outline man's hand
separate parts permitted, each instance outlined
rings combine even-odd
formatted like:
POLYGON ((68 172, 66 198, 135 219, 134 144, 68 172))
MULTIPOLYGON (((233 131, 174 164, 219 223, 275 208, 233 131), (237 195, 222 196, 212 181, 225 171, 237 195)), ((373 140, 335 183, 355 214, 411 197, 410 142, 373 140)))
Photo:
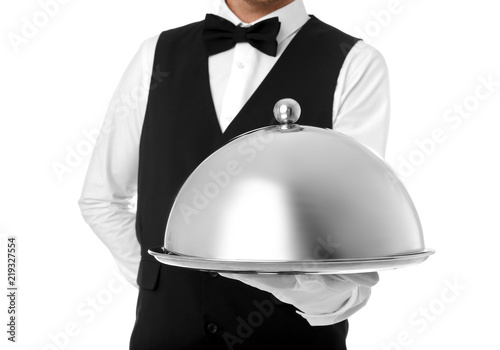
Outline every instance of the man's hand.
MULTIPOLYGON (((240 274, 220 273, 221 276, 238 280, 256 288, 272 293, 275 297, 283 302, 294 305, 298 309, 303 312, 302 317, 313 316, 331 315, 339 311, 343 314, 354 308, 359 309, 365 304, 370 294, 370 288, 378 282, 379 277, 377 272, 368 273, 333 275, 278 275, 240 274)), ((335 317, 336 322, 342 321, 341 317, 335 317)), ((349 316, 355 312, 348 312, 349 316)), ((334 316, 343 316, 339 313, 334 316)))

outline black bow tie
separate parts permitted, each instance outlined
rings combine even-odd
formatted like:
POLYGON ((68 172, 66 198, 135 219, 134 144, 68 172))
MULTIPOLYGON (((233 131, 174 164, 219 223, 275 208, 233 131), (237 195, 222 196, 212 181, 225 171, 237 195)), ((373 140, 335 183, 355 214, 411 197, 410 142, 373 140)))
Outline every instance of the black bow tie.
POLYGON ((277 16, 260 22, 250 27, 242 27, 236 26, 229 21, 221 17, 207 13, 205 21, 205 27, 203 33, 203 38, 209 55, 213 55, 222 52, 226 51, 232 48, 239 42, 247 42, 254 47, 264 53, 271 56, 276 56, 277 50, 277 44, 276 37, 280 29, 280 23, 277 16))

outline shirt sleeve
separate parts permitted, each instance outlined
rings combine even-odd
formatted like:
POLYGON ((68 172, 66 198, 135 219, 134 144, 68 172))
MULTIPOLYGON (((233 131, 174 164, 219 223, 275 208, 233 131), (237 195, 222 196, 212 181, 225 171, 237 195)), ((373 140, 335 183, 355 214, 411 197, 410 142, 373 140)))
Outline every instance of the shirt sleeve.
POLYGON ((389 76, 386 63, 382 55, 376 49, 362 41, 358 41, 348 54, 338 77, 337 86, 334 97, 333 120, 333 129, 351 137, 362 143, 383 158, 385 154, 389 128, 390 108, 390 95, 389 76))
POLYGON ((82 192, 78 203, 83 217, 92 230, 111 252, 121 272, 128 281, 137 287, 136 281, 140 259, 140 246, 136 238, 135 223, 135 208, 134 201, 137 191, 137 183, 139 148, 140 137, 147 101, 157 37, 153 37, 144 41, 128 66, 115 91, 101 127, 85 178, 82 192))

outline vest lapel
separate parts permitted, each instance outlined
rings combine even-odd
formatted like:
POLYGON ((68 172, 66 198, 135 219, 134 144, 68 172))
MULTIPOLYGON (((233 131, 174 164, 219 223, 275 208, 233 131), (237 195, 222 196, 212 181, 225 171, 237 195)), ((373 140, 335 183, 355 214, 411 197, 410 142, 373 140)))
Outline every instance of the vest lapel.
MULTIPOLYGON (((287 56, 293 56, 297 47, 300 47, 305 33, 307 34, 308 28, 312 20, 314 23, 314 18, 312 18, 308 21, 307 21, 290 43, 264 79, 247 101, 223 133, 224 135, 231 134, 234 138, 234 129, 238 130, 239 119, 252 117, 247 115, 247 111, 251 109, 250 105, 259 100, 262 94, 267 94, 269 86, 279 85, 283 82, 273 80, 274 77, 283 73, 279 73, 283 68, 281 63, 288 60, 287 56)), ((266 115, 270 115, 270 117, 266 119, 267 125, 261 125, 263 121, 255 119, 255 126, 253 129, 264 126, 276 124, 276 120, 272 114, 266 113, 266 115)), ((269 111, 271 111, 274 105, 270 107, 269 111)), ((293 76, 294 72, 288 72, 293 76)), ((258 116, 252 116, 255 118, 258 116)), ((253 121, 247 121, 251 123, 253 121)))
POLYGON ((283 53, 271 70, 222 135, 221 146, 233 138, 251 130, 271 125, 277 124, 272 111, 276 102, 283 98, 292 98, 298 101, 302 110, 299 124, 332 128, 333 106, 333 99, 337 78, 343 62, 347 53, 346 46, 354 46, 355 40, 345 41, 345 34, 331 27, 327 27, 315 17, 311 16, 310 20, 303 26, 283 53), (339 36, 338 41, 332 40, 335 36, 339 36), (323 43, 333 42, 330 46, 323 43), (325 57, 325 59, 318 59, 318 57, 325 57))

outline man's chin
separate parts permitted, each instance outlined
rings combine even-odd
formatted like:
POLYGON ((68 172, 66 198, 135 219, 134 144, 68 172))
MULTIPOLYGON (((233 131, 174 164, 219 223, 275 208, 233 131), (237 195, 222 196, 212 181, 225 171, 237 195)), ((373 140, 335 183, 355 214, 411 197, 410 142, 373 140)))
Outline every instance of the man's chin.
POLYGON ((283 0, 242 0, 246 3, 254 7, 266 7, 277 4, 277 3, 284 2, 283 0))

